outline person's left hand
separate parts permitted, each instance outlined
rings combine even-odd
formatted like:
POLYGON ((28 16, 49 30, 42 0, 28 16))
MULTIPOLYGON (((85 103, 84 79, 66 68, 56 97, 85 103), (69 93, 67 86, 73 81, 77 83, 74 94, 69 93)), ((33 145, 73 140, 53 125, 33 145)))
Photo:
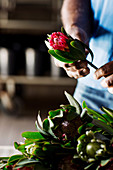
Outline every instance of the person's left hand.
POLYGON ((95 71, 94 76, 95 79, 97 80, 101 78, 102 77, 106 77, 101 81, 101 85, 106 88, 108 88, 108 91, 113 94, 113 61, 110 62, 104 65, 95 71))

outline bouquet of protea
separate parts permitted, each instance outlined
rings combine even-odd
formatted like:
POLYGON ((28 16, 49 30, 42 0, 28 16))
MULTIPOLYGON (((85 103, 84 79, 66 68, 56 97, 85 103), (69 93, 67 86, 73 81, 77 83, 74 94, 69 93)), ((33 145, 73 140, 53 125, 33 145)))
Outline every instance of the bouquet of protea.
POLYGON ((15 148, 19 150, 22 153, 19 155, 14 155, 8 158, 0 158, 0 169, 7 170, 15 170, 13 169, 22 170, 81 170, 86 169, 91 170, 89 169, 104 170, 113 170, 113 110, 103 107, 103 115, 87 107, 86 103, 84 101, 82 108, 80 105, 69 93, 65 92, 65 94, 70 104, 65 105, 61 105, 60 109, 49 111, 48 117, 42 121, 40 113, 38 114, 36 122, 36 127, 38 131, 34 132, 23 132, 21 136, 25 138, 25 142, 22 144, 14 143, 15 148))
MULTIPOLYGON (((94 56, 92 50, 85 44, 77 39, 73 39, 71 36, 66 33, 63 27, 61 28, 61 32, 54 32, 50 35, 48 35, 48 41, 45 41, 45 43, 49 50, 48 51, 50 55, 63 62, 68 63, 74 63, 75 61, 82 60, 86 60, 86 56, 85 51, 87 49, 91 56, 93 62, 93 58, 94 56)), ((93 68, 97 69, 97 67, 96 66, 92 64, 93 63, 87 60, 88 64, 90 64, 93 68)))

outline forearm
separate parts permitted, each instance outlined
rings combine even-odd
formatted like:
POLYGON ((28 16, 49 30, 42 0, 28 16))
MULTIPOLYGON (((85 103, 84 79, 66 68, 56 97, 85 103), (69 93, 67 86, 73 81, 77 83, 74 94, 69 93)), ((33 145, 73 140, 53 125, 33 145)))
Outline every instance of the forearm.
POLYGON ((91 11, 90 0, 64 0, 63 5, 61 11, 61 17, 63 25, 67 32, 70 34, 71 29, 76 28, 76 32, 78 31, 79 33, 79 28, 84 31, 85 31, 88 37, 89 38, 91 34, 91 29, 92 15, 91 11))

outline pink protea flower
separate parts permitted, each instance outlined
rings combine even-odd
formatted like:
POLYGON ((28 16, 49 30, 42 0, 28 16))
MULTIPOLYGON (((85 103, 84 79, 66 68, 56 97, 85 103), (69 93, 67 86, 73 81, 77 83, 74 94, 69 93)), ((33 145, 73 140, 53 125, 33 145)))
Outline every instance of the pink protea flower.
POLYGON ((97 67, 96 66, 92 64, 92 62, 88 61, 86 58, 86 52, 85 54, 86 49, 87 49, 91 56, 92 61, 94 56, 92 50, 85 44, 79 40, 77 39, 73 39, 70 35, 66 33, 65 29, 62 26, 61 31, 62 32, 53 32, 52 34, 48 35, 48 41, 45 40, 45 43, 49 50, 48 51, 49 54, 54 57, 58 60, 62 62, 69 63, 73 63, 79 60, 86 60, 88 64, 92 66, 93 68, 97 69, 97 67))
POLYGON ((67 37, 67 36, 60 32, 55 32, 51 34, 48 39, 49 42, 51 47, 55 50, 68 51, 69 51, 69 48, 66 40, 70 39, 67 37))

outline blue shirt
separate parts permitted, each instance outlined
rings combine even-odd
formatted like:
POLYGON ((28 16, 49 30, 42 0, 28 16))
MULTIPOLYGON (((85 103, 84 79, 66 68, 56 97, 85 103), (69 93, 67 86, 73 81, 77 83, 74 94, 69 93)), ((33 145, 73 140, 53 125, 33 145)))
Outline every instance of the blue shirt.
MULTIPOLYGON (((97 66, 98 68, 107 63, 113 60, 113 0, 91 0, 91 5, 94 15, 94 24, 93 26, 94 30, 92 38, 91 37, 89 45, 92 50, 94 54, 94 57, 93 64, 97 66)), ((85 77, 79 79, 80 82, 85 84, 86 85, 94 88, 104 90, 108 90, 100 85, 100 81, 104 78, 102 78, 99 80, 94 80, 93 76, 95 69, 94 70, 91 66, 90 68, 90 74, 85 77)), ((87 59, 90 60, 90 55, 88 55, 87 59)))

